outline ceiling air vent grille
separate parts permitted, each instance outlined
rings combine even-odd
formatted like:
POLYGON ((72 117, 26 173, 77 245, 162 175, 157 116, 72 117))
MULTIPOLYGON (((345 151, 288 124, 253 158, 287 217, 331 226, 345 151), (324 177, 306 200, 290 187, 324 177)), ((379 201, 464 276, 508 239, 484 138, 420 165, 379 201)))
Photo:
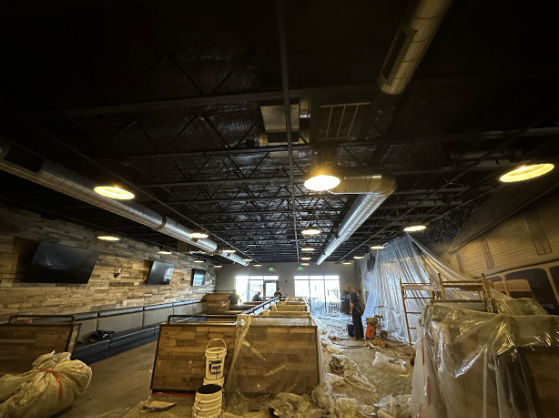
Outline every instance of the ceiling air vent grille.
POLYGON ((405 42, 407 35, 407 33, 400 28, 393 42, 390 50, 382 70, 382 74, 385 79, 389 80, 393 68, 397 60, 399 54, 405 42))

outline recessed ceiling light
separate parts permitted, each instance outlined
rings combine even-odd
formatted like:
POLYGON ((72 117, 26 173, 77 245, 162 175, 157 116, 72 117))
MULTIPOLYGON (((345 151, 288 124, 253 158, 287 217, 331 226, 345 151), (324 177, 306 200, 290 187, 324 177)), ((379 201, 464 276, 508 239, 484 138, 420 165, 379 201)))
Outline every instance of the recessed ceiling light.
POLYGON ((351 261, 345 261, 341 264, 346 265, 351 265, 352 264, 351 261))
POLYGON ((356 255, 352 257, 354 258, 353 259, 357 260, 365 258, 364 257, 360 255, 356 255))
POLYGON ((304 184, 306 188, 315 191, 321 191, 328 190, 334 188, 339 185, 340 181, 339 175, 337 173, 337 166, 334 164, 323 164, 312 170, 310 178, 306 180, 304 184))
POLYGON ((98 186, 94 188, 95 192, 102 196, 118 200, 130 200, 134 198, 134 194, 124 189, 117 186, 98 186))
POLYGON ((305 235, 317 235, 321 233, 321 230, 315 227, 310 227, 312 228, 307 228, 302 231, 302 234, 305 235))
POLYGON ((304 262, 300 264, 303 266, 309 266, 309 263, 304 262))
POLYGON ((312 247, 305 247, 301 248, 301 251, 306 252, 310 252, 314 251, 314 248, 312 247))
POLYGON ((209 235, 207 233, 203 232, 193 232, 189 234, 191 238, 196 239, 203 239, 208 238, 209 235))
POLYGON ((255 264, 252 266, 256 267, 260 267, 263 265, 259 264, 255 264))
POLYGON ((538 164, 529 164, 523 165, 515 169, 508 172, 500 177, 500 181, 507 183, 512 182, 516 182, 523 181, 531 179, 536 178, 543 175, 548 173, 554 169, 554 164, 548 163, 542 163, 538 164))
POLYGON ((404 231, 407 232, 414 232, 421 231, 426 229, 426 226, 424 225, 419 224, 417 225, 411 225, 404 228, 404 231))
POLYGON ((301 260, 308 261, 309 261, 313 258, 309 257, 301 257, 301 260))
POLYGON ((223 249, 223 252, 226 253, 234 253, 237 251, 233 249, 223 249))
POLYGON ((220 265, 214 265, 214 268, 221 268, 224 266, 220 265))
POLYGON ((157 254, 168 255, 172 254, 172 251, 164 249, 157 252, 159 253, 157 254))
POLYGON ((385 249, 385 246, 380 244, 375 244, 371 246, 370 249, 375 250, 381 250, 385 249))
POLYGON ((194 263, 204 263, 204 260, 194 260, 194 263))
POLYGON ((97 239, 105 241, 119 241, 120 239, 119 237, 108 235, 100 235, 102 236, 98 236, 97 239))

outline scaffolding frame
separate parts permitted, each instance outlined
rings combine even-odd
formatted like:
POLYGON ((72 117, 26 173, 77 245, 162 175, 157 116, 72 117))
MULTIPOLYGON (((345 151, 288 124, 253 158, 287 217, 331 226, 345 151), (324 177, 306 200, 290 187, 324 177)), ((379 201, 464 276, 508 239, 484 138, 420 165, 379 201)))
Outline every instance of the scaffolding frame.
POLYGON ((450 281, 444 281, 440 273, 438 271, 438 283, 433 284, 429 278, 429 283, 405 282, 400 278, 400 286, 403 306, 410 350, 410 355, 413 356, 413 346, 411 336, 411 329, 417 330, 417 326, 410 327, 409 315, 419 315, 423 312, 409 311, 405 300, 427 300, 426 304, 443 302, 446 303, 482 303, 485 307, 484 311, 493 312, 493 304, 489 283, 482 272, 482 278, 478 280, 450 281), (473 292, 477 292, 478 299, 448 299, 446 289, 451 290, 457 290, 473 292), (409 291, 427 292, 427 296, 409 296, 409 291))

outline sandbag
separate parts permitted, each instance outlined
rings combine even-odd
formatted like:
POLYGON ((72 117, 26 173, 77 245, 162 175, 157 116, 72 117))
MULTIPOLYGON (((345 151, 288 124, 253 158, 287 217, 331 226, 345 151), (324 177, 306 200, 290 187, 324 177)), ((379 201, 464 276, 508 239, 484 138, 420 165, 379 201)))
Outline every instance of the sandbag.
POLYGON ((41 356, 34 361, 33 368, 28 372, 17 375, 6 375, 0 378, 0 401, 4 401, 0 406, 0 418, 47 418, 70 406, 78 397, 84 393, 90 383, 92 372, 90 367, 78 360, 70 360, 71 354, 66 352, 57 354, 53 352, 41 356))

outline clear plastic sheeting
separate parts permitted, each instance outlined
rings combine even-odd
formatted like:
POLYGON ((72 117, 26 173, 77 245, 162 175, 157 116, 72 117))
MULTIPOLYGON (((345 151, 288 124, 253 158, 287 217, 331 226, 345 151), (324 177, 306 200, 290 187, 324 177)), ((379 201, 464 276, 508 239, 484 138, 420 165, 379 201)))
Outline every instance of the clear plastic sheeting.
POLYGON ((39 357, 34 361, 32 369, 28 372, 17 375, 7 374, 0 378, 0 414, 0 418, 48 418, 71 405, 80 396, 84 393, 88 386, 92 375, 91 368, 79 360, 70 360, 71 354, 66 352, 57 354, 53 352, 39 357))
POLYGON ((293 318, 279 318, 262 316, 241 315, 237 317, 235 348, 225 388, 227 404, 236 404, 253 399, 265 400, 272 399, 279 393, 288 393, 296 395, 310 394, 323 379, 324 373, 322 366, 321 352, 318 348, 317 326, 311 317, 293 318))
MULTIPOLYGON (((442 275, 444 281, 471 281, 475 278, 453 270, 425 247, 408 235, 393 240, 385 246, 384 251, 379 251, 374 268, 365 276, 365 286, 369 293, 365 310, 364 317, 372 317, 380 309, 384 318, 383 327, 392 337, 402 341, 408 341, 405 315, 403 311, 400 280, 405 283, 430 284, 439 284, 438 273, 442 275)), ((409 312, 421 312, 427 301, 423 299, 426 295, 426 291, 416 290, 409 290, 409 294, 412 298, 405 301, 409 312)), ((445 291, 448 299, 467 299, 478 298, 477 293, 459 290, 449 290, 445 291)), ((497 291, 492 291, 491 297, 499 301, 509 298, 497 291)), ((409 314, 408 317, 410 321, 410 327, 415 327, 418 316, 409 314)), ((412 342, 417 339, 416 330, 411 330, 412 342)))
POLYGON ((416 345, 417 354, 413 379, 413 391, 411 405, 413 416, 424 418, 507 418, 511 417, 526 418, 547 418, 556 417, 559 410, 559 373, 559 317, 542 315, 516 316, 480 312, 439 305, 428 305, 423 313, 419 339, 416 345))

